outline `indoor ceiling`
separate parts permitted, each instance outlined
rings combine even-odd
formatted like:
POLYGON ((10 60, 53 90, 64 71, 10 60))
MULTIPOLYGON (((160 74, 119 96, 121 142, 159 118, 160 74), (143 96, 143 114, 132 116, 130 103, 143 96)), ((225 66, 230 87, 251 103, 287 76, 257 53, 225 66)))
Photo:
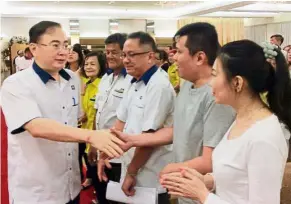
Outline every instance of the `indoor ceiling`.
POLYGON ((148 19, 171 18, 182 18, 190 16, 223 17, 274 17, 279 14, 284 13, 291 13, 291 1, 255 1, 223 0, 195 1, 5 1, 1 0, 0 5, 1 17, 47 17, 74 18, 79 19, 84 18, 117 19, 148 19))

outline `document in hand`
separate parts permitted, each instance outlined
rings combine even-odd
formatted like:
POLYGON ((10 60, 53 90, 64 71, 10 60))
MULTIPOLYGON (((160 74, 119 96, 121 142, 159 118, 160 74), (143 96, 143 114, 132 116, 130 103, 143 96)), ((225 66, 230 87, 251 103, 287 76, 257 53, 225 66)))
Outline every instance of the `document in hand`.
POLYGON ((108 184, 107 188, 106 197, 109 200, 125 203, 130 204, 157 204, 157 192, 156 188, 134 187, 136 191, 134 196, 130 197, 126 196, 122 190, 122 188, 121 190, 122 184, 116 182, 110 181, 108 184))

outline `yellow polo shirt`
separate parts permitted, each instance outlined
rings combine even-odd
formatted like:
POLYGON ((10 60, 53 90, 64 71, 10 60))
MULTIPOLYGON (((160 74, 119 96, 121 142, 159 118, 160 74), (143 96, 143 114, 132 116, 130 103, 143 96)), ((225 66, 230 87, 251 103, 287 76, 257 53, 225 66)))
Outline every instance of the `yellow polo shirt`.
POLYGON ((95 100, 96 95, 98 91, 98 87, 101 80, 101 78, 97 78, 92 82, 91 83, 90 79, 87 79, 85 83, 85 87, 84 94, 82 98, 82 105, 84 113, 86 113, 87 119, 87 121, 86 122, 82 124, 81 128, 86 129, 92 130, 93 128, 94 118, 96 113, 96 109, 94 108, 95 100))
POLYGON ((173 87, 176 87, 179 83, 180 79, 179 78, 177 67, 175 63, 171 65, 170 65, 168 69, 168 73, 169 79, 173 87))

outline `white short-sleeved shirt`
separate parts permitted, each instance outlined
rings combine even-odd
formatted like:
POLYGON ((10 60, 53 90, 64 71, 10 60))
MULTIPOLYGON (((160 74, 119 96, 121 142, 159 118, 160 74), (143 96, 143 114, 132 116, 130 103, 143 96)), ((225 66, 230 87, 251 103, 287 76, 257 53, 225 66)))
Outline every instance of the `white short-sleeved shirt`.
MULTIPOLYGON (((160 72, 156 66, 152 66, 137 82, 134 78, 117 111, 117 118, 125 123, 124 132, 132 134, 138 134, 151 130, 155 131, 164 127, 172 126, 174 106, 175 92, 168 79, 160 72)), ((162 193, 166 191, 160 185, 158 176, 160 172, 166 165, 172 161, 171 145, 167 145, 165 146, 157 147, 154 151, 149 159, 142 169, 138 172, 137 179, 137 186, 146 187, 157 188, 158 192, 162 193)), ((133 157, 135 148, 131 148, 122 158, 123 163, 121 179, 125 177, 127 168, 133 157)))
POLYGON ((213 152, 213 175, 216 182, 216 195, 212 194, 209 195, 205 204, 280 204, 280 193, 285 166, 288 154, 288 150, 286 138, 289 138, 290 133, 282 128, 278 119, 275 115, 273 115, 259 121, 247 130, 238 138, 230 140, 228 138, 229 131, 227 132, 222 140, 213 152))
POLYGON ((168 74, 164 69, 160 68, 159 67, 159 71, 167 78, 169 78, 169 75, 168 74))
POLYGON ((77 127, 77 121, 80 111, 80 80, 74 73, 69 70, 63 70, 59 71, 61 78, 59 82, 55 80, 46 72, 34 63, 32 67, 10 76, 4 81, 1 92, 2 102, 2 106, 8 129, 8 176, 10 203, 19 204, 64 204, 75 198, 80 192, 81 186, 78 156, 78 143, 71 143, 57 142, 39 138, 35 138, 23 129, 23 125, 35 118, 48 118, 70 126, 77 127))
POLYGON ((24 57, 17 57, 15 60, 16 69, 17 73, 19 71, 21 71, 30 67, 31 67, 34 61, 33 57, 32 59, 27 59, 23 56, 24 57))
MULTIPOLYGON (((103 76, 99 85, 99 90, 96 96, 95 105, 95 109, 97 109, 96 116, 96 130, 103 129, 107 129, 112 128, 116 121, 117 117, 116 111, 130 83, 132 77, 126 74, 126 70, 124 68, 119 75, 114 76, 113 72, 109 72, 103 76)), ((109 162, 117 163, 121 163, 120 159, 113 159, 109 162)))

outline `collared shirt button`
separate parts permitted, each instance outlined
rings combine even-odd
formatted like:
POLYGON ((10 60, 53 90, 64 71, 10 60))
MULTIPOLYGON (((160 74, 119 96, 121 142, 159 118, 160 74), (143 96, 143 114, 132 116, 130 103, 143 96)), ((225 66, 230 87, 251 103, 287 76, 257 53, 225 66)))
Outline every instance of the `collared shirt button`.
POLYGON ((64 123, 67 124, 67 122, 64 123))
POLYGON ((71 156, 71 153, 68 153, 68 156, 71 156))
POLYGON ((62 108, 65 109, 64 105, 62 108))
POLYGON ((69 170, 72 170, 72 168, 69 168, 69 170))

